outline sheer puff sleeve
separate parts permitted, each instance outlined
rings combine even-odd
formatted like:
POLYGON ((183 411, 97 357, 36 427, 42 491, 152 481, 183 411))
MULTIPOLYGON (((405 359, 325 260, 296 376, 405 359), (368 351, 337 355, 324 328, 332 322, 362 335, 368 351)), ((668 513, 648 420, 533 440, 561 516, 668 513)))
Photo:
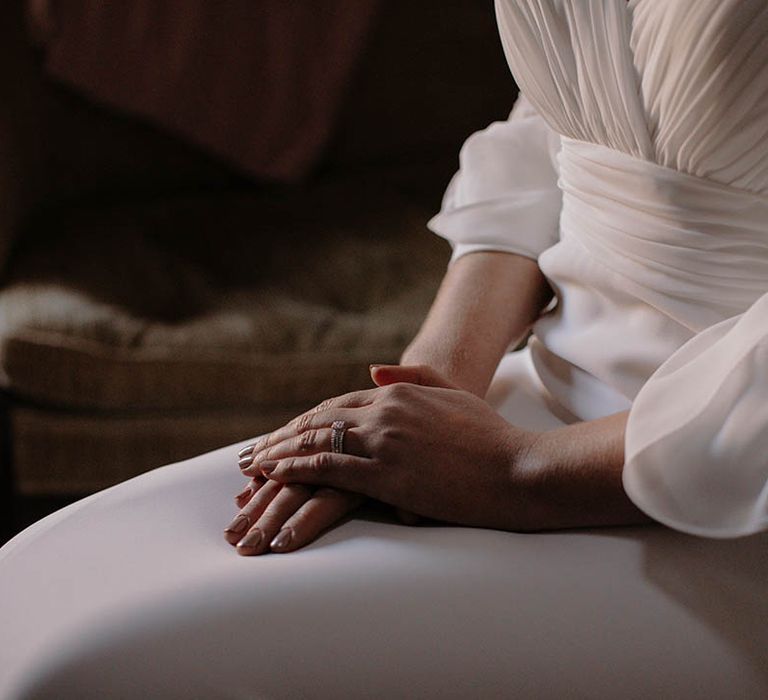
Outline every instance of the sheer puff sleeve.
POLYGON ((709 537, 734 537, 752 534, 768 528, 768 361, 768 297, 767 293, 741 315, 725 320, 697 334, 669 358, 650 378, 635 398, 628 420, 625 447, 624 488, 634 503, 651 517, 678 530, 709 537))
POLYGON ((441 211, 429 221, 428 226, 435 233, 448 240, 453 248, 452 261, 469 252, 482 251, 503 251, 537 259, 540 253, 557 242, 561 197, 557 182, 556 154, 560 146, 560 137, 544 121, 521 94, 507 121, 494 123, 484 130, 474 134, 465 142, 460 154, 460 168, 451 181, 444 196, 441 211))

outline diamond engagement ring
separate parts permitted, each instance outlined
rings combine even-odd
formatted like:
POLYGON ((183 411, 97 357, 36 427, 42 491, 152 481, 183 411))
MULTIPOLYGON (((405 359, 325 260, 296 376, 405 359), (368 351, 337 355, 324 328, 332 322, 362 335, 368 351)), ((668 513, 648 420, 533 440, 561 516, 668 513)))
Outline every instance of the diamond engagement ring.
POLYGON ((335 420, 331 426, 331 453, 343 453, 343 448, 344 434, 347 428, 346 422, 342 420, 335 420))

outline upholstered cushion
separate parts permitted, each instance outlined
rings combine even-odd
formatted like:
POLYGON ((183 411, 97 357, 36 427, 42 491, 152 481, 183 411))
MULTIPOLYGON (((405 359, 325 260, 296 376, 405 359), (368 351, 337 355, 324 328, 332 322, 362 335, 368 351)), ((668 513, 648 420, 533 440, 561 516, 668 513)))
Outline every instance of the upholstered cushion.
POLYGON ((346 182, 300 191, 294 190, 56 210, 34 222, 11 259, 10 277, 0 292, 0 381, 16 400, 11 412, 14 468, 19 489, 26 493, 78 493, 103 487, 150 468, 265 431, 328 396, 370 386, 368 363, 394 361, 419 327, 447 261, 448 249, 423 228, 431 209, 395 192, 346 182))
POLYGON ((330 186, 311 193, 232 197, 58 213, 37 223, 13 259, 9 283, 0 293, 0 364, 3 384, 17 395, 50 405, 115 410, 231 408, 269 404, 290 405, 312 401, 366 384, 367 363, 395 360, 419 326, 445 263, 444 251, 423 228, 427 211, 417 210, 405 198, 361 188, 330 186))
MULTIPOLYGON (((234 442, 265 433, 295 416, 303 406, 150 412, 139 414, 106 412, 62 411, 21 404, 11 407, 10 422, 13 433, 13 461, 15 486, 18 493, 28 496, 75 496, 91 493, 128 479, 152 468, 197 455, 234 442)), ((236 457, 233 453, 230 463, 222 463, 222 469, 237 470, 236 457)))

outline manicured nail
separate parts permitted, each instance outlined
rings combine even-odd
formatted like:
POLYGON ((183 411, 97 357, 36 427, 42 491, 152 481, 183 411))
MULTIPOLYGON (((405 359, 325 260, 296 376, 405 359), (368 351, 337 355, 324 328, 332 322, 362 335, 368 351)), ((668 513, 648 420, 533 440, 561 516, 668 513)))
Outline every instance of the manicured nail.
POLYGON ((255 443, 247 446, 242 449, 238 452, 238 457, 242 457, 253 451, 255 444, 255 443))
POLYGON ((268 460, 259 464, 260 469, 263 474, 268 475, 273 472, 276 467, 278 463, 278 460, 268 460))
POLYGON ((249 523, 249 519, 245 514, 240 514, 235 518, 229 526, 225 529, 225 533, 238 534, 242 534, 248 527, 249 523))
POLYGON ((262 533, 260 529, 255 529, 251 531, 237 543, 237 547, 241 549, 246 548, 254 548, 258 546, 262 539, 262 533))
POLYGON ((372 370, 381 367, 385 366, 384 364, 376 363, 369 365, 369 370, 372 370))
POLYGON ((248 496, 249 498, 252 494, 252 490, 251 486, 247 486, 243 491, 236 495, 235 500, 235 501, 239 501, 243 499, 248 496))
POLYGON ((270 543, 270 548, 273 550, 283 550, 289 546, 293 538, 293 532, 291 528, 283 528, 270 543))
POLYGON ((251 456, 247 456, 242 458, 239 460, 239 465, 240 469, 244 469, 251 465, 253 461, 253 459, 251 456))

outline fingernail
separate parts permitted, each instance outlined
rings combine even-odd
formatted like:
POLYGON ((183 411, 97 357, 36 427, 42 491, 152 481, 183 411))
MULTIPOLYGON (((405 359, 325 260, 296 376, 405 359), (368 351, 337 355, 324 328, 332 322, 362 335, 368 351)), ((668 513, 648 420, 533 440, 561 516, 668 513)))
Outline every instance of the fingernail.
POLYGON ((257 547, 260 543, 262 539, 262 533, 260 529, 255 529, 250 531, 247 535, 240 540, 237 545, 238 548, 253 548, 257 547))
POLYGON ((384 365, 379 363, 369 364, 369 370, 371 370, 384 366, 384 365))
POLYGON ((245 514, 240 514, 235 518, 229 526, 225 529, 225 533, 240 534, 244 532, 247 528, 249 524, 249 519, 245 514))
POLYGON ((237 501, 241 500, 247 496, 250 496, 252 493, 252 488, 248 485, 243 491, 236 495, 235 500, 237 501))
POLYGON ((270 543, 270 548, 274 550, 279 550, 287 548, 290 544, 293 538, 293 532, 291 528, 283 528, 270 543))
POLYGON ((251 456, 247 456, 242 458, 239 460, 239 465, 240 469, 242 469, 246 468, 251 465, 252 461, 253 463, 253 459, 251 456))
POLYGON ((255 445, 255 443, 247 446, 242 449, 238 452, 238 457, 242 457, 247 454, 253 451, 253 449, 255 445))
POLYGON ((276 460, 268 460, 260 463, 259 468, 263 474, 268 475, 273 472, 279 462, 276 460))

